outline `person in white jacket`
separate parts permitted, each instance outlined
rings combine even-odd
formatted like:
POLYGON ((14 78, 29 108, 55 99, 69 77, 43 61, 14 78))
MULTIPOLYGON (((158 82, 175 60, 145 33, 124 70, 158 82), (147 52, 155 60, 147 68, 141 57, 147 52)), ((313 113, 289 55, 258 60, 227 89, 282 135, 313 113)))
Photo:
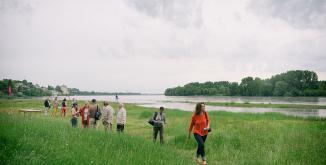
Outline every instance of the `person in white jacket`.
POLYGON ((123 103, 119 103, 119 110, 117 114, 117 132, 119 132, 119 133, 124 131, 124 127, 126 123, 126 111, 124 107, 124 104, 123 103))

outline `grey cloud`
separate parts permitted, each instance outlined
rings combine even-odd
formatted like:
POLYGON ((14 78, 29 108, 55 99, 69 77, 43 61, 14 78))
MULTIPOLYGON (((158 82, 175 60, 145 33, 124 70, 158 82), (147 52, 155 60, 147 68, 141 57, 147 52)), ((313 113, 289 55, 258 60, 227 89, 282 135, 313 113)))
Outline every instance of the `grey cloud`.
POLYGON ((250 11, 257 14, 253 14, 244 8, 252 0, 238 1, 213 1, 193 0, 126 0, 122 1, 110 0, 85 1, 75 0, 0 0, 0 55, 3 65, 0 66, 0 78, 26 79, 38 82, 48 82, 52 84, 65 84, 87 90, 110 91, 125 91, 125 90, 157 93, 163 92, 166 87, 178 85, 194 81, 217 81, 221 80, 238 81, 246 75, 265 77, 288 70, 297 69, 307 69, 317 71, 321 79, 326 79, 326 40, 324 21, 325 15, 324 2, 291 0, 280 1, 274 1, 266 0, 251 2, 250 11), (74 76, 81 77, 92 74, 99 80, 96 86, 86 81, 71 79, 71 73, 77 69, 74 76), (265 26, 257 19, 257 15, 262 15, 261 19, 270 20, 265 26), (24 26, 24 21, 30 21, 30 26, 24 26), (278 19, 287 20, 292 26, 283 21, 278 19), (103 76, 103 71, 110 74, 103 76), (77 68, 72 62, 79 64, 77 68), (308 29, 299 30, 295 27, 308 29), (63 67, 48 67, 59 65, 63 67), (132 79, 133 83, 128 82, 132 79), (298 3, 298 6, 292 5, 298 3))
POLYGON ((130 58, 134 56, 136 50, 135 45, 133 38, 129 37, 123 37, 121 41, 117 41, 113 42, 102 41, 98 49, 98 54, 103 58, 108 58, 112 57, 117 58, 125 58, 129 57, 130 58))
POLYGON ((199 28, 203 25, 202 14, 202 8, 203 0, 125 0, 128 5, 145 14, 151 17, 156 18, 161 18, 165 20, 170 22, 179 27, 185 28, 190 26, 199 28))
POLYGON ((248 6, 249 10, 252 11, 258 15, 268 16, 281 19, 286 21, 294 27, 302 29, 310 28, 315 29, 322 29, 322 30, 326 28, 326 0, 258 0, 252 0, 248 6))
POLYGON ((291 56, 287 56, 287 61, 294 63, 303 68, 310 68, 314 70, 326 70, 326 64, 325 66, 326 60, 326 47, 323 45, 326 45, 326 35, 324 35, 317 38, 316 38, 308 40, 301 40, 293 43, 289 45, 286 45, 286 50, 288 50, 289 51, 284 53, 289 54, 293 55, 291 56))
POLYGON ((23 14, 31 13, 33 10, 36 4, 35 2, 28 0, 0 0, 0 14, 2 13, 6 13, 17 12, 23 14))

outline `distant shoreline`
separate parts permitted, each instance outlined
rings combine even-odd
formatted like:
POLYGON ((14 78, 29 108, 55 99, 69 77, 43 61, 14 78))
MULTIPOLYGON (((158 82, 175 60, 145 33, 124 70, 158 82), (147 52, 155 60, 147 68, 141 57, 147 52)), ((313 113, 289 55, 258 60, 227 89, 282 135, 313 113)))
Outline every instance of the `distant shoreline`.
MULTIPOLYGON (((252 108, 289 108, 308 109, 326 109, 326 105, 318 105, 300 104, 281 104, 263 103, 254 103, 246 102, 242 103, 236 102, 205 102, 206 105, 211 106, 231 107, 252 108)), ((182 103, 195 103, 197 102, 186 101, 180 102, 182 103)))

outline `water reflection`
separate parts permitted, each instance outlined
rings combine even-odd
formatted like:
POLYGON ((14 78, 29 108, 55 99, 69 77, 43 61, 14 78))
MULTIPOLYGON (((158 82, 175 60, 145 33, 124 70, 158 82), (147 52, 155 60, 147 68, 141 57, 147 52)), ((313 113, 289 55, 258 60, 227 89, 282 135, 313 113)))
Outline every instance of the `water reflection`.
MULTIPOLYGON (((153 103, 165 101, 168 102, 187 102, 185 101, 194 102, 235 102, 242 103, 246 102, 255 103, 261 103, 284 104, 299 104, 322 105, 326 105, 326 97, 252 97, 230 96, 175 96, 153 95, 120 95, 119 98, 120 101, 130 103, 153 103)), ((114 101, 116 96, 110 95, 108 96, 70 96, 70 98, 76 98, 79 100, 90 100, 94 98, 98 100, 109 100, 114 101)))
MULTIPOLYGON (((220 96, 175 96, 153 95, 119 95, 119 101, 126 103, 135 103, 142 106, 147 107, 157 107, 163 106, 168 108, 184 110, 185 111, 193 111, 195 106, 195 102, 235 102, 242 103, 246 102, 255 103, 288 104, 298 104, 321 105, 326 105, 326 97, 242 97, 220 96)), ((293 116, 302 116, 306 117, 309 116, 326 117, 326 109, 297 109, 275 108, 255 108, 233 107, 210 106, 206 106, 208 111, 220 111, 239 112, 260 113, 273 112, 277 112, 293 116)), ((115 101, 115 96, 109 95, 111 96, 71 96, 70 99, 75 98, 79 100, 90 100, 94 98, 100 101, 107 100, 111 101, 115 101)))
MULTIPOLYGON (((237 107, 232 107, 214 106, 210 106, 206 105, 206 110, 209 111, 222 111, 233 112, 240 113, 238 112, 257 113, 276 112, 281 113, 287 115, 293 116, 312 117, 326 117, 326 110, 324 109, 305 109, 275 108, 257 108, 237 107)), ((141 106, 148 107, 153 107, 158 108, 161 106, 163 106, 170 109, 178 109, 186 111, 194 111, 195 105, 195 103, 188 103, 168 102, 161 102, 163 103, 147 104, 141 104, 141 106)))

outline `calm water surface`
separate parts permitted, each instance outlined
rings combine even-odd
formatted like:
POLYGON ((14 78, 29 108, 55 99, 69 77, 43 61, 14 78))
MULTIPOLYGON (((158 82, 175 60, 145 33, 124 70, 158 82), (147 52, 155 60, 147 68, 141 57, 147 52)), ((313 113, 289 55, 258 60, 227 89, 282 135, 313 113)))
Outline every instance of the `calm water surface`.
MULTIPOLYGON (((321 105, 326 105, 326 97, 245 97, 213 96, 175 96, 153 95, 120 95, 118 101, 126 103, 134 103, 141 106, 148 107, 155 107, 157 108, 161 106, 172 109, 178 109, 186 111, 193 111, 196 103, 183 103, 187 101, 190 102, 232 102, 243 103, 247 102, 252 103, 260 103, 283 104, 298 104, 321 105)), ((211 106, 206 106, 207 111, 217 111, 240 112, 256 113, 277 112, 282 113, 287 115, 309 117, 307 116, 318 117, 326 117, 326 109, 300 109, 290 108, 292 109, 284 108, 253 108, 233 107, 211 106)), ((72 96, 79 100, 90 100, 94 98, 100 101, 107 100, 112 101, 116 101, 114 96, 72 96)), ((71 97, 67 99, 73 99, 71 97)))

